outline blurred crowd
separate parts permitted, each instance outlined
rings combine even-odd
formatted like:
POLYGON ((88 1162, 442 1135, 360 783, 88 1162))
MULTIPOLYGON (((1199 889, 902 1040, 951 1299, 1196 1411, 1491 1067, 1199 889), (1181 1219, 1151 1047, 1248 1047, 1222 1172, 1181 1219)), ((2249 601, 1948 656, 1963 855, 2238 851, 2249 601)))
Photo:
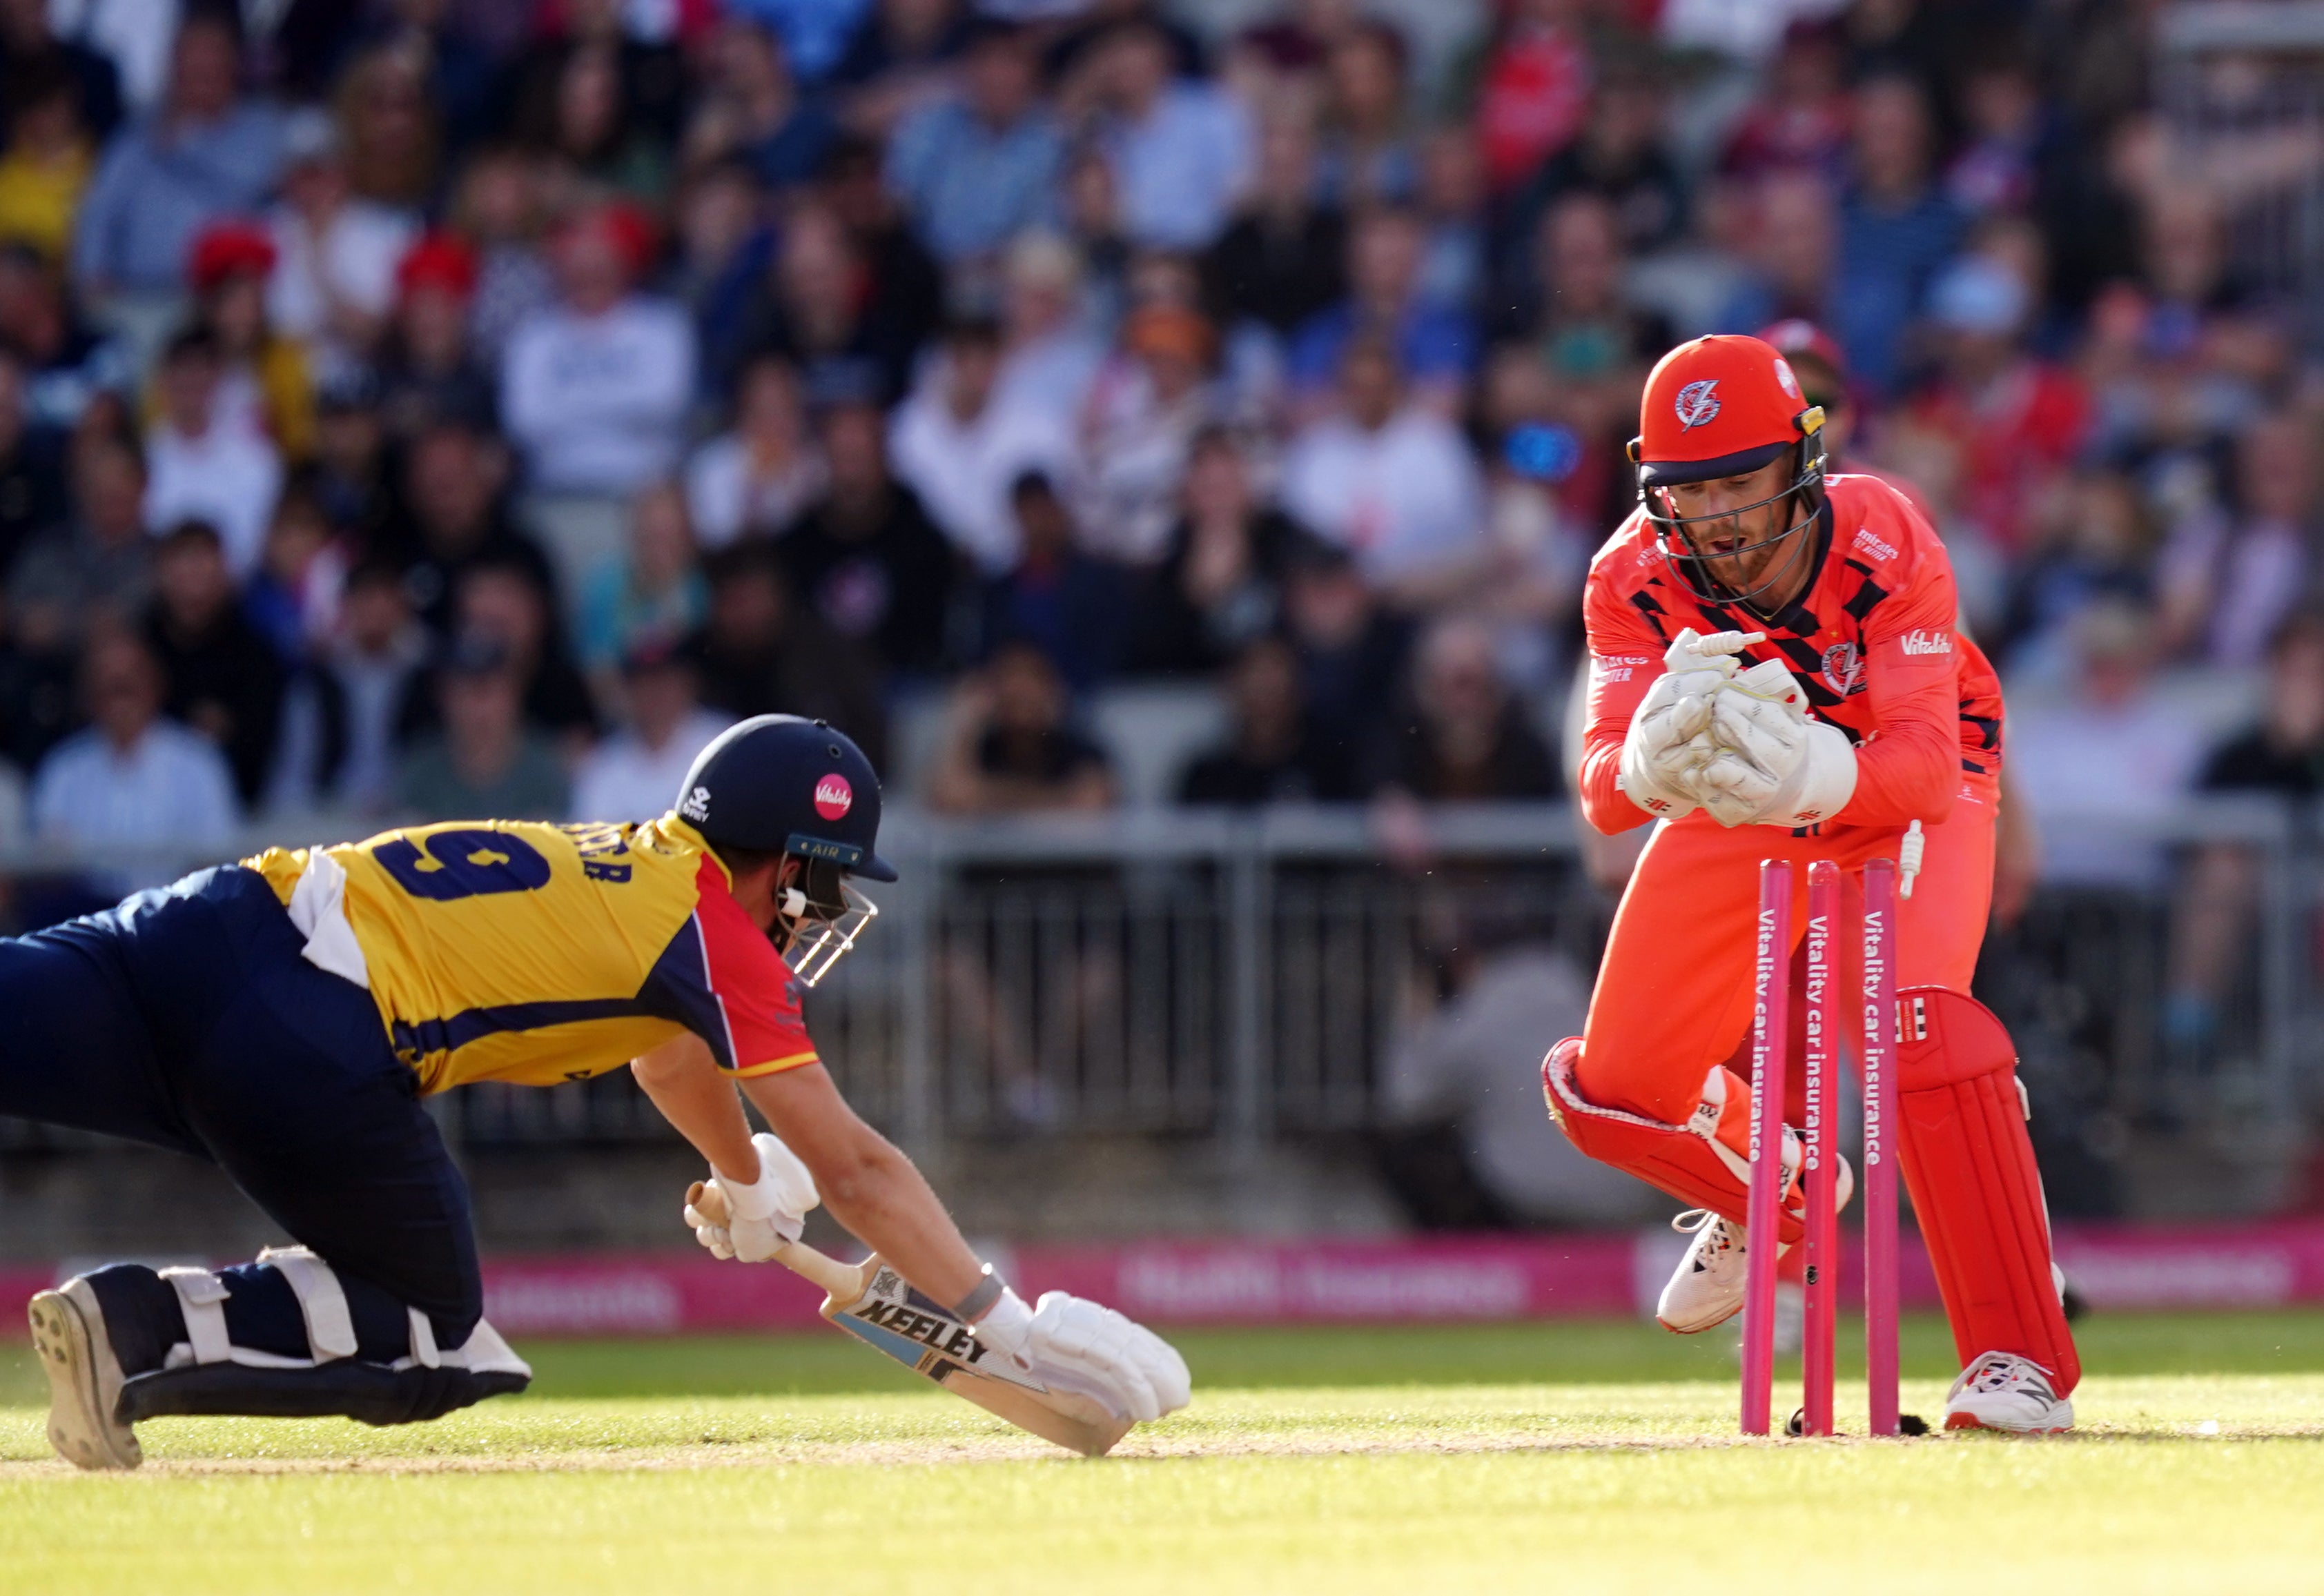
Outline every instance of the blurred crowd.
POLYGON ((1263 9, 1081 0, 0 0, 0 831, 91 843, 217 842, 256 815, 637 817, 664 809, 694 751, 735 717, 779 709, 845 727, 924 803, 957 813, 1122 803, 1121 762, 1090 711, 1147 683, 1215 695, 1217 741, 1190 749, 1163 794, 1186 803, 1554 798, 1586 563, 1636 497, 1623 457, 1645 370, 1674 339, 1760 331, 1790 352, 1842 458, 1909 482, 1954 553, 1966 617, 2012 683, 2011 762, 2036 810, 2144 813, 2201 785, 2314 793, 2324 764, 2317 437, 2324 400, 2294 296, 2241 261, 2240 222, 2317 171, 2314 137, 2260 126, 2196 142, 2156 114, 2152 6, 2086 0, 1495 0, 1443 16, 1350 0, 1284 0, 1263 9), (2233 725, 2261 680, 2282 683, 2254 730, 2233 725))

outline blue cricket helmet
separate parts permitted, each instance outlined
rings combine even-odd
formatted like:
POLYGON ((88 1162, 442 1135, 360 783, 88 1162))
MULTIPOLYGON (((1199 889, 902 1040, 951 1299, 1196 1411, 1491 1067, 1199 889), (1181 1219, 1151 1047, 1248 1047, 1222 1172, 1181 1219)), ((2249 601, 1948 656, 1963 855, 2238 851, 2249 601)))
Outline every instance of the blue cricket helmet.
POLYGON ((825 722, 792 715, 770 714, 748 719, 723 733, 698 754, 682 784, 673 808, 712 844, 765 853, 788 853, 835 866, 841 872, 886 883, 898 879, 896 870, 874 852, 881 805, 879 780, 869 759, 852 738, 825 722))

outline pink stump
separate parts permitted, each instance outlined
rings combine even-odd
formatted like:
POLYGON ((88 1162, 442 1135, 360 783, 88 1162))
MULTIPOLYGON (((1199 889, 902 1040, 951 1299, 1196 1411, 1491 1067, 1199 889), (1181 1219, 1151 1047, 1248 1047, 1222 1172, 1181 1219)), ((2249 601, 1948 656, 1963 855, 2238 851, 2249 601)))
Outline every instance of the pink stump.
POLYGON ((1755 974, 1746 1293, 1743 1328, 1740 1428, 1745 1435, 1768 1435, 1772 1390, 1778 1202, 1784 1177, 1782 1162, 1782 1124, 1788 1025, 1792 872, 1789 863, 1767 858, 1761 863, 1755 974))

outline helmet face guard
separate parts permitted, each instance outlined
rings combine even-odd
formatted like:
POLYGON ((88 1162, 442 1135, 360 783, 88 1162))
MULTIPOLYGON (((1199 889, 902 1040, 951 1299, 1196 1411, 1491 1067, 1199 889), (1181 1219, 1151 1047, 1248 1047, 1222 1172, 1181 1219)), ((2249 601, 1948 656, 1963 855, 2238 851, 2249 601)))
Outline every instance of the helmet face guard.
POLYGON ((1799 561, 1812 547, 1816 512, 1821 508, 1824 457, 1820 434, 1821 412, 1813 411, 1803 418, 1803 436, 1789 446, 1796 463, 1791 483, 1765 499, 1713 514, 1683 517, 1676 514, 1666 493, 1669 487, 1760 469, 1784 451, 1782 446, 1761 461, 1710 461, 1696 468, 1639 463, 1639 496, 1643 515, 1654 526, 1656 548, 1669 572, 1692 596, 1703 602, 1757 605, 1770 594, 1782 592, 1797 570, 1799 561), (1736 523, 1742 515, 1794 500, 1804 513, 1793 514, 1782 530, 1714 555, 1700 553, 1688 533, 1692 528, 1736 523), (1786 541, 1796 540, 1792 555, 1776 563, 1748 589, 1734 589, 1716 575, 1717 565, 1786 541))
POLYGON ((836 866, 825 860, 806 858, 798 883, 781 889, 777 910, 781 957, 805 987, 813 988, 852 948, 879 913, 876 904, 850 883, 836 866))

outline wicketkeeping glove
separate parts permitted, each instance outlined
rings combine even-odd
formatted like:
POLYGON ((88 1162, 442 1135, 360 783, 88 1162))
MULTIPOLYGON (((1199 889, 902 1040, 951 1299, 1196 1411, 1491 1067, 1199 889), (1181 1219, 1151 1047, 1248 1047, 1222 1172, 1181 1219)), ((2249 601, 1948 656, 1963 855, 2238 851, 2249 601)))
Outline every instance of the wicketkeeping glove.
POLYGON ((1759 822, 1792 828, 1830 821, 1852 795, 1858 775, 1854 749, 1840 729, 1812 719, 1795 679, 1781 662, 1770 659, 1737 674, 1719 688, 1707 729, 1696 740, 1710 755, 1684 782, 1683 790, 1724 827, 1759 822))
POLYGON ((1626 737, 1619 769, 1621 789, 1636 804, 1660 818, 1679 819, 1697 806, 1693 778, 1712 750, 1699 740, 1710 726, 1718 695, 1738 668, 1733 656, 1765 635, 1729 631, 1704 637, 1687 628, 1671 643, 1665 656, 1665 673, 1650 686, 1632 720, 1626 737))
POLYGON ((799 1238, 806 1215, 821 1201, 812 1176, 803 1162, 775 1135, 761 1133, 752 1139, 761 1163, 758 1181, 744 1186, 714 1171, 708 1184, 717 1187, 724 1197, 728 1217, 726 1225, 714 1225, 689 1202, 683 1213, 701 1245, 721 1259, 762 1261, 773 1257, 781 1247, 799 1238))
POLYGON ((1190 1375, 1183 1358, 1166 1341, 1114 1309, 1058 1291, 1045 1293, 1033 1311, 1011 1290, 1004 1290, 999 1302, 973 1326, 974 1333, 1049 1387, 1091 1397, 1118 1417, 1148 1422, 1186 1406, 1191 1399, 1190 1375))

